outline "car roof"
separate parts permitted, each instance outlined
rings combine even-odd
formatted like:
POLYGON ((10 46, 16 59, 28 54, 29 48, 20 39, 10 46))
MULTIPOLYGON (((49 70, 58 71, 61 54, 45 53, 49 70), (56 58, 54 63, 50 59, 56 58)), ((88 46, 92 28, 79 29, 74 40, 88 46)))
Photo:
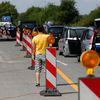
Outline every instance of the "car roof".
POLYGON ((94 27, 69 27, 67 26, 63 28, 68 29, 85 29, 88 30, 86 29, 93 30, 94 30, 94 27))
POLYGON ((62 27, 63 29, 64 25, 50 25, 52 26, 48 26, 48 28, 57 27, 62 27))

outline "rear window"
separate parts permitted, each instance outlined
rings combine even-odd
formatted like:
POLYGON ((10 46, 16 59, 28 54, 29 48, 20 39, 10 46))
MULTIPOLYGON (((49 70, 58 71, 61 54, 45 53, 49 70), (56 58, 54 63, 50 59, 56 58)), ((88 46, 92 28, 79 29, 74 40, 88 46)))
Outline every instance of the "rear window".
POLYGON ((52 34, 61 33, 63 32, 63 27, 50 27, 52 28, 48 28, 48 33, 54 33, 52 34))
POLYGON ((81 37, 84 30, 85 29, 71 29, 70 32, 70 36, 71 38, 76 37, 80 38, 81 37))

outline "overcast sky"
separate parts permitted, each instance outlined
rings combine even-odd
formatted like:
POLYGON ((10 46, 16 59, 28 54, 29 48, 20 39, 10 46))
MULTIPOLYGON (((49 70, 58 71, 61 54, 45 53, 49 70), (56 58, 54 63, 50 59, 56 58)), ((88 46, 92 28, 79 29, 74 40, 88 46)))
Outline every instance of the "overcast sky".
MULTIPOLYGON (((53 3, 57 5, 59 5, 61 0, 0 0, 0 4, 2 1, 10 1, 11 4, 15 5, 19 13, 23 12, 27 10, 27 8, 31 7, 32 5, 35 6, 43 7, 47 5, 49 3, 53 3)), ((91 11, 95 9, 96 7, 100 6, 100 0, 75 0, 76 2, 76 6, 78 9, 81 15, 82 14, 87 14, 91 11)))

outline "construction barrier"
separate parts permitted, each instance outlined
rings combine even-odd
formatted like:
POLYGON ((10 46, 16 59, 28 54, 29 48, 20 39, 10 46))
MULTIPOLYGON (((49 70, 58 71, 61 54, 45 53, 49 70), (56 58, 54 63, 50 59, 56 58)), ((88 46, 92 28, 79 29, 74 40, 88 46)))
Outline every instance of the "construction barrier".
POLYGON ((100 78, 97 78, 94 77, 90 78, 80 78, 79 81, 79 99, 77 100, 100 100, 100 78))
POLYGON ((28 69, 33 70, 35 69, 35 60, 33 55, 32 54, 31 64, 32 65, 28 67, 28 69))
POLYGON ((16 45, 14 46, 21 46, 20 41, 20 33, 22 32, 18 31, 16 33, 16 45))
POLYGON ((40 95, 47 96, 61 96, 61 93, 57 90, 56 83, 57 79, 56 68, 56 48, 46 48, 46 90, 41 91, 40 94, 40 95))
POLYGON ((32 51, 32 36, 30 35, 26 35, 26 47, 27 51, 26 49, 26 55, 23 57, 30 58, 31 57, 32 51))
POLYGON ((28 69, 33 70, 35 69, 35 58, 33 54, 32 53, 31 62, 31 66, 28 67, 28 69))
POLYGON ((27 33, 23 32, 22 43, 22 47, 21 51, 26 51, 26 34, 27 33))

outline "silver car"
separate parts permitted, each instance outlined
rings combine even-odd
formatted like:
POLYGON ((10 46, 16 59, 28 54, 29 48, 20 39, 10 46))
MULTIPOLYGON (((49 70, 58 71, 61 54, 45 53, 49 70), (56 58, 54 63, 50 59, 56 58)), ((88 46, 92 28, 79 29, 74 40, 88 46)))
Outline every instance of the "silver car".
POLYGON ((64 29, 62 38, 60 39, 58 43, 58 47, 59 55, 69 56, 70 55, 76 55, 80 53, 80 46, 79 48, 80 44, 80 41, 79 43, 80 39, 81 35, 82 35, 83 31, 87 29, 87 27, 65 27, 65 29, 64 29))

